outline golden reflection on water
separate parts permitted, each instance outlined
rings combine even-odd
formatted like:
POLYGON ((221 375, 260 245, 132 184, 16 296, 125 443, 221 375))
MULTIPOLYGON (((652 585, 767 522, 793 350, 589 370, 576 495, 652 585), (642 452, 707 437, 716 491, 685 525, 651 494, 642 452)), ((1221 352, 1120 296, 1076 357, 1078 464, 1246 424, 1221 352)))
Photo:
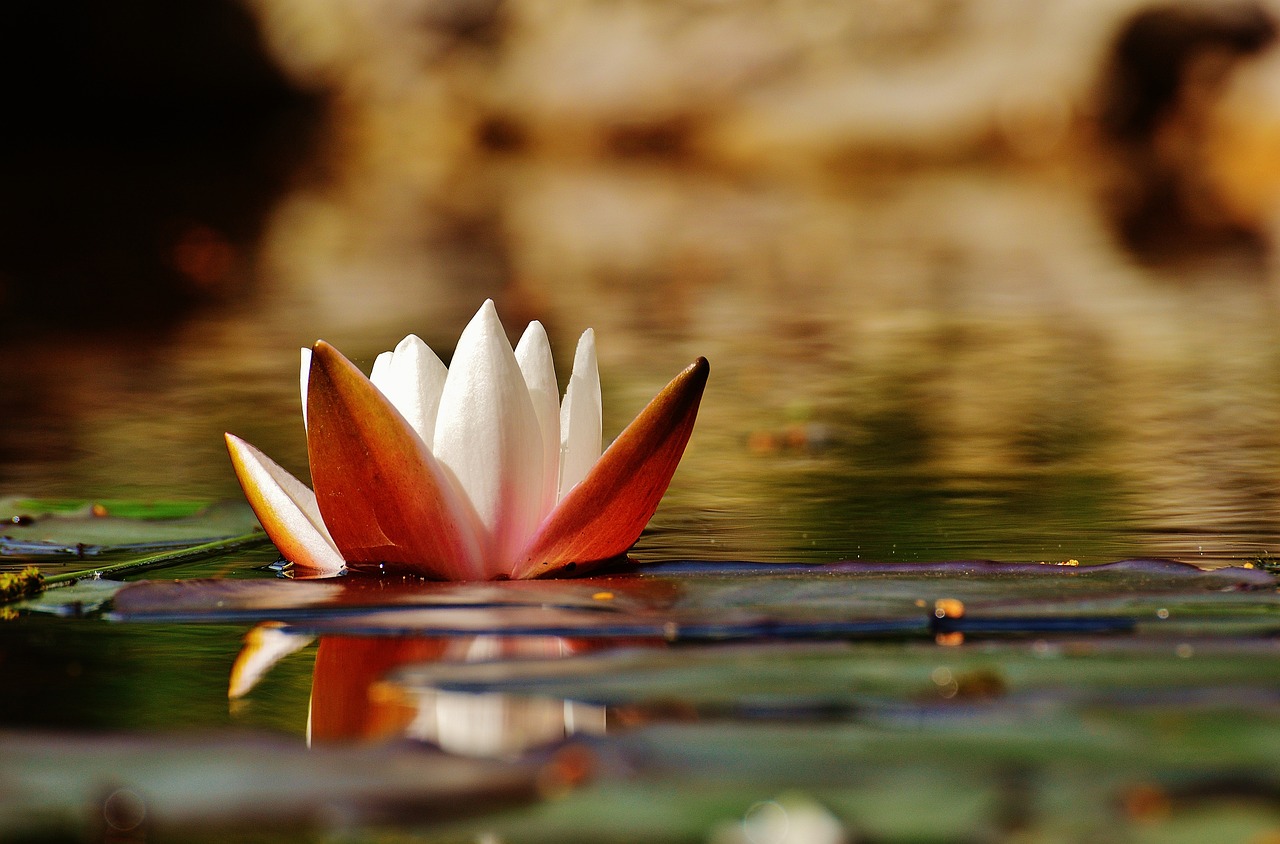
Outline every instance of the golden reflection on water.
POLYGON ((515 334, 529 318, 544 321, 562 360, 583 327, 598 331, 607 434, 618 431, 660 386, 698 354, 710 358, 713 373, 693 443, 639 556, 817 560, 844 557, 1080 559, 1091 562, 1132 553, 1210 560, 1271 553, 1280 511, 1280 398, 1275 287, 1263 266, 1230 253, 1162 269, 1140 265, 1111 238, 1097 204, 1070 163, 1040 168, 932 167, 860 180, 740 179, 666 163, 566 161, 518 157, 478 160, 397 196, 397 168, 356 159, 343 179, 291 193, 277 207, 261 243, 256 294, 146 336, 30 339, 6 351, 5 391, 18 399, 0 423, 0 483, 6 491, 61 496, 232 497, 239 495, 220 443, 223 430, 235 431, 300 471, 305 461, 296 389, 296 348, 324 336, 362 364, 412 330, 446 355, 479 299, 493 295, 515 334))

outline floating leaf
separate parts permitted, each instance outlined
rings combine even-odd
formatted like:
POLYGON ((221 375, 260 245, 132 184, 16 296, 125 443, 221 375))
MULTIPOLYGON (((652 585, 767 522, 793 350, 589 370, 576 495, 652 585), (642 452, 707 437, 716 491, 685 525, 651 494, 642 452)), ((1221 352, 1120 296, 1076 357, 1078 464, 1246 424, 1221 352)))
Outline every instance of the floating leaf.
POLYGON ((1126 561, 1097 567, 976 563, 888 566, 862 564, 755 568, 668 566, 647 567, 642 574, 577 580, 482 584, 454 584, 355 577, 312 583, 192 581, 136 584, 117 595, 115 617, 128 620, 287 621, 299 632, 371 631, 438 634, 489 632, 531 635, 589 635, 700 640, 745 638, 930 637, 942 633, 985 635, 1121 632, 1160 618, 1206 617, 1234 619, 1236 631, 1270 626, 1268 611, 1280 605, 1268 573, 1244 569, 1207 571, 1168 561, 1126 561), (935 609, 940 600, 968 609, 952 617, 935 609))
POLYGON ((197 735, 85 735, 0 733, 0 770, 22 772, 0 791, 0 837, 74 832, 77 839, 139 835, 155 827, 169 834, 260 833, 265 829, 330 829, 334 824, 403 822, 434 823, 537 799, 541 789, 557 786, 556 762, 504 764, 457 758, 409 746, 307 748, 300 743, 273 737, 215 732, 197 735))
POLYGON ((664 647, 660 644, 550 659, 500 662, 425 662, 400 667, 388 682, 409 690, 555 698, 612 707, 631 707, 631 723, 660 719, 673 701, 679 701, 683 715, 732 716, 754 720, 830 719, 840 713, 889 726, 903 721, 957 717, 957 706, 982 705, 1007 717, 1030 718, 1053 711, 1100 706, 1151 707, 1184 702, 1189 708, 1226 707, 1266 711, 1280 703, 1280 654, 1264 642, 1200 641, 1188 651, 1161 640, 1106 639, 1029 649, 1017 643, 990 645, 980 651, 907 648, 890 642, 664 647))
POLYGON ((193 545, 248 533, 258 526, 250 507, 241 502, 226 502, 206 506, 183 502, 160 504, 142 504, 135 502, 90 502, 44 501, 37 499, 7 498, 0 501, 0 557, 47 561, 74 560, 114 553, 143 553, 147 551, 193 545))

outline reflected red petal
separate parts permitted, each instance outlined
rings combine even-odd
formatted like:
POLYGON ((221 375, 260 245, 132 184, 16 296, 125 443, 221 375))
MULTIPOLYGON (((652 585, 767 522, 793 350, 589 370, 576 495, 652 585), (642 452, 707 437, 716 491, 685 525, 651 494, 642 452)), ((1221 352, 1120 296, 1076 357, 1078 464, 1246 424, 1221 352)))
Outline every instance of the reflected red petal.
POLYGON ((320 511, 332 538, 349 565, 387 563, 389 568, 447 580, 463 580, 479 578, 479 555, 473 519, 440 466, 410 425, 361 371, 329 344, 319 341, 313 350, 308 392, 308 448, 313 484, 320 511))
POLYGON ((444 639, 328 636, 321 638, 314 667, 311 701, 310 735, 313 742, 399 736, 417 713, 411 702, 394 696, 374 694, 375 686, 394 668, 406 664, 435 661, 443 654, 448 642, 444 639))
POLYGON ((635 541, 658 507, 678 464, 692 431, 709 372, 707 359, 699 358, 670 382, 618 437, 581 482, 564 497, 531 540, 512 577, 523 578, 546 575, 569 565, 595 562, 623 554, 635 541))

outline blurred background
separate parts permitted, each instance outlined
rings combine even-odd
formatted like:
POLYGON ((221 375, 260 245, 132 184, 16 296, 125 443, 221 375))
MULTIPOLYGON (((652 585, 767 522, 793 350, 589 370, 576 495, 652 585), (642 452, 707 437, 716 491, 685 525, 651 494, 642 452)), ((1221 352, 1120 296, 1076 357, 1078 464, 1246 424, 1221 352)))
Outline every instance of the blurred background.
POLYGON ((412 330, 445 357, 482 299, 493 296, 513 337, 534 317, 547 325, 565 377, 577 334, 597 330, 608 439, 696 354, 709 357, 713 374, 689 454, 637 557, 777 560, 989 558, 1097 562, 1129 555, 1164 555, 1210 563, 1268 557, 1280 548, 1280 4, 1259 1, 1188 3, 1127 0, 443 0, 130 0, 12 5, 1 10, 7 90, 0 191, 0 493, 75 497, 238 498, 220 435, 233 430, 306 477, 297 392, 297 348, 323 336, 363 365, 412 330))

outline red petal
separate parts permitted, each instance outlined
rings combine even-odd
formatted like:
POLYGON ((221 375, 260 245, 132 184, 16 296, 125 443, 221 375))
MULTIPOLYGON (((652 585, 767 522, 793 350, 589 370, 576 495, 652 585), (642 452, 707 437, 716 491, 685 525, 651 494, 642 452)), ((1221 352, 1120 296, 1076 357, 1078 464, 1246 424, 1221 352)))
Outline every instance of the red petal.
POLYGON ((308 449, 313 483, 320 511, 333 539, 350 567, 387 562, 387 567, 452 581, 478 578, 479 556, 473 517, 422 440, 377 388, 347 359, 322 340, 313 349, 308 394, 308 449))
POLYGON ((689 439, 710 369, 706 358, 699 358, 666 386, 618 437, 581 482, 566 495, 531 540, 524 558, 512 575, 519 579, 545 575, 572 563, 590 563, 621 555, 634 543, 656 509, 669 484, 689 439))

